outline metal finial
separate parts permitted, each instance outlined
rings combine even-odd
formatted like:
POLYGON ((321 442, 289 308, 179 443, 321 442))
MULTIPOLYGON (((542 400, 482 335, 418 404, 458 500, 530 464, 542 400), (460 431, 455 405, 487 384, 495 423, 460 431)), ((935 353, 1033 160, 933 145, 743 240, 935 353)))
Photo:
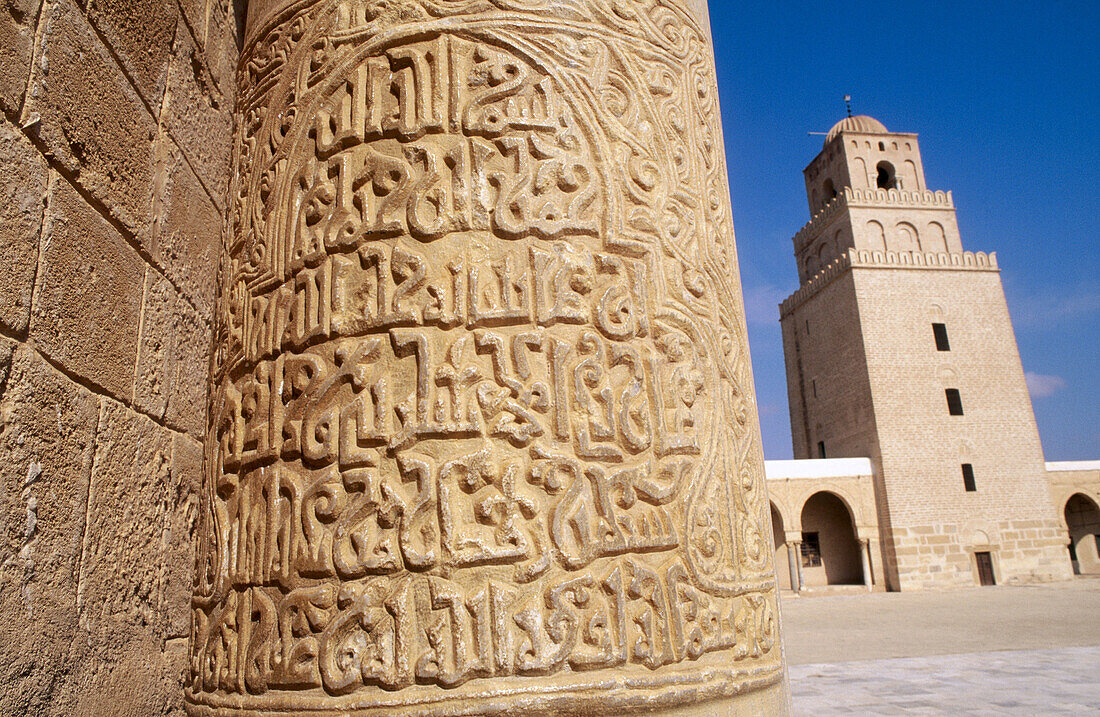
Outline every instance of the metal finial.
POLYGON ((851 94, 847 94, 843 97, 846 104, 847 112, 847 117, 852 117, 851 102, 851 94))

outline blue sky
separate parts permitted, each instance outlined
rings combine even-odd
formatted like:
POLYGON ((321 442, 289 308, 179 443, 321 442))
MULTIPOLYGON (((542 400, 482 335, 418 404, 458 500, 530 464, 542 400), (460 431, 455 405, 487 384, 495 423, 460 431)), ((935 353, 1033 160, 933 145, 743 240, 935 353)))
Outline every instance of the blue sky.
POLYGON ((826 131, 844 115, 843 96, 851 93, 853 113, 874 115, 892 131, 918 132, 928 187, 953 191, 964 249, 996 252, 1047 460, 1100 460, 1100 149, 1100 2, 747 3, 713 0, 710 4, 736 235, 766 458, 791 457, 790 433, 777 303, 798 287, 790 237, 809 219, 801 171, 820 150, 823 137, 806 134, 826 131))

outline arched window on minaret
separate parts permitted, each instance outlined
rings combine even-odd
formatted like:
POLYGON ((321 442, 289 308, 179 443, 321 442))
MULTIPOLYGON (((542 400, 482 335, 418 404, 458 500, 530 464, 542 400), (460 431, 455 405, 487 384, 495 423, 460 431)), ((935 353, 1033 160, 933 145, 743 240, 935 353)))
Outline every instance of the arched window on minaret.
POLYGON ((896 171, 894 167, 890 162, 884 161, 880 161, 877 165, 877 173, 876 184, 879 189, 897 189, 896 171))
POLYGON ((823 185, 823 204, 826 205, 830 203, 837 195, 836 189, 832 180, 827 178, 823 185))

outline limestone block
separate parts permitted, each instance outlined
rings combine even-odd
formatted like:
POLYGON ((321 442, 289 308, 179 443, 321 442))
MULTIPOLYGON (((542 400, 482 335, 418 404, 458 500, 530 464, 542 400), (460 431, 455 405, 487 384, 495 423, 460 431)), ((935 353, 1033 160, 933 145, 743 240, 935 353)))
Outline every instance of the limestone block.
POLYGON ((167 64, 179 14, 175 0, 77 0, 85 8, 87 16, 121 59, 123 68, 154 113, 159 111, 167 73, 167 64))
POLYGON ((201 436, 205 421, 205 403, 210 340, 209 331, 194 309, 161 274, 150 268, 146 272, 145 294, 140 341, 134 378, 134 405, 147 414, 166 421, 172 427, 186 430, 196 437, 201 436))
POLYGON ((203 60, 204 56, 181 25, 176 37, 176 45, 169 65, 168 80, 168 91, 162 115, 162 123, 181 148, 216 203, 224 205, 227 188, 232 131, 231 106, 216 85, 203 60))
POLYGON ((20 335, 27 329, 31 304, 31 297, 38 256, 38 247, 47 179, 47 165, 32 144, 12 125, 0 117, 0 164, 5 170, 0 181, 0 326, 20 335))
POLYGON ((240 38, 238 24, 238 17, 233 0, 210 0, 208 7, 207 33, 203 49, 203 58, 223 95, 231 99, 235 97, 237 60, 239 56, 240 38))
MULTIPOLYGON (((62 690, 60 677, 70 672, 70 647, 77 630, 76 600, 87 496, 97 418, 97 402, 90 393, 49 366, 33 349, 20 345, 11 357, 10 371, 0 399, 0 656, 0 714, 43 714, 62 690)), ((0 351, 0 365, 4 364, 5 349, 0 351)), ((0 347, 12 345, 0 339, 0 347)))
POLYGON ((200 443, 189 437, 176 433, 173 437, 171 470, 168 489, 168 531, 166 564, 169 568, 166 573, 164 600, 167 628, 166 634, 171 638, 186 637, 190 630, 190 601, 193 573, 193 537, 198 518, 202 471, 203 450, 200 443))
POLYGON ((786 710, 770 519, 736 266, 712 59, 700 4, 634 2, 628 10, 603 0, 448 3, 423 0, 371 5, 341 0, 252 0, 240 64, 230 225, 216 311, 206 473, 198 529, 187 706, 194 715, 291 713, 377 715, 586 714, 673 709, 679 714, 782 714, 786 710))
POLYGON ((200 48, 204 48, 207 28, 208 8, 208 0, 179 0, 179 7, 181 16, 189 28, 193 39, 200 48))
POLYGON ((152 715, 178 715, 181 698, 179 684, 180 662, 178 641, 163 642, 129 625, 113 627, 110 634, 96 637, 107 638, 106 643, 81 644, 76 651, 79 658, 74 675, 67 686, 72 689, 53 704, 49 714, 61 717, 72 715, 123 717, 148 717, 152 715))
POLYGON ((77 602, 82 627, 92 633, 95 644, 112 639, 116 632, 130 626, 154 639, 163 639, 166 627, 163 605, 168 530, 167 507, 171 468, 172 443, 170 431, 110 399, 101 399, 99 421, 88 502, 88 514, 81 570, 81 593, 77 602))
POLYGON ((67 169, 83 187, 107 207, 113 217, 140 237, 145 237, 149 228, 153 175, 153 143, 156 137, 156 123, 146 107, 87 21, 70 0, 50 0, 43 9, 43 32, 26 99, 23 122, 30 132, 37 133, 49 153, 67 169))
POLYGON ((181 300, 179 306, 179 315, 176 346, 175 373, 172 378, 173 388, 169 397, 165 421, 173 428, 184 431, 194 438, 201 439, 206 428, 209 369, 211 345, 211 329, 191 307, 181 300))
POLYGON ((0 397, 2 397, 7 381, 10 372, 12 355, 16 345, 14 342, 4 337, 0 336, 0 397))
POLYGON ((47 204, 41 265, 29 335, 43 352, 69 370, 94 383, 120 399, 129 400, 133 384, 145 264, 134 249, 63 178, 52 182, 47 204))
POLYGON ((224 220, 221 213, 204 190, 197 177, 185 160, 181 151, 169 137, 162 137, 160 144, 161 163, 158 169, 157 193, 154 199, 154 228, 150 252, 156 265, 207 319, 212 315, 213 296, 224 220))
POLYGON ((6 0, 0 8, 0 107, 14 114, 19 112, 27 85, 33 48, 34 32, 38 18, 41 0, 6 0))

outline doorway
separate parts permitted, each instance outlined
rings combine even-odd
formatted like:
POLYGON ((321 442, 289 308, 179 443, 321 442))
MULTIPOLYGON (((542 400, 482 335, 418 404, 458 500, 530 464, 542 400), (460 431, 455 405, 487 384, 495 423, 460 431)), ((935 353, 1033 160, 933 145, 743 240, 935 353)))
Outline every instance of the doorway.
POLYGON ((991 553, 986 551, 975 552, 975 556, 980 586, 992 586, 996 584, 995 580, 991 553))
POLYGON ((801 521, 803 530, 802 537, 801 555, 805 584, 809 586, 820 586, 842 584, 862 584, 863 580, 860 553, 860 545, 857 541, 853 518, 846 504, 835 494, 822 490, 810 497, 803 506, 801 521))
POLYGON ((1077 492, 1067 502, 1064 508, 1063 515, 1070 538, 1069 551, 1074 574, 1086 574, 1100 572, 1100 552, 1098 548, 1097 537, 1100 533, 1100 509, 1089 497, 1077 492))

